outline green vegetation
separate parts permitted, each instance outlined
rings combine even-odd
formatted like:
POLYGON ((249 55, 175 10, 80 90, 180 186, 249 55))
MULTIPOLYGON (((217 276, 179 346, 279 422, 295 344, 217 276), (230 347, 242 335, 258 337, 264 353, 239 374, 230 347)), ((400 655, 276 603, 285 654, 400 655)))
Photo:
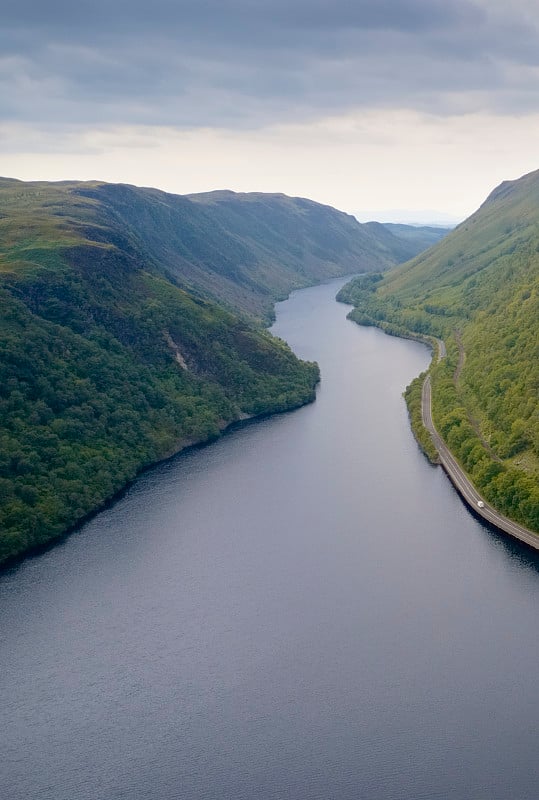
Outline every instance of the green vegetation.
POLYGON ((424 239, 421 231, 405 225, 406 233, 393 234, 383 226, 361 225, 354 217, 303 198, 291 198, 284 195, 222 191, 185 196, 172 195, 157 190, 110 184, 89 185, 81 184, 75 189, 77 196, 94 201, 103 225, 115 219, 120 229, 136 238, 138 243, 174 281, 183 287, 224 303, 231 308, 271 320, 275 300, 284 299, 293 290, 330 278, 361 271, 384 270, 420 252, 424 239))
MULTIPOLYGON (((339 298, 356 306, 350 316, 361 324, 374 324, 400 336, 412 332, 445 339, 448 357, 431 367, 433 391, 433 414, 438 430, 482 494, 503 513, 534 530, 539 530, 539 173, 532 173, 517 181, 502 184, 473 215, 428 252, 374 280, 371 276, 351 282, 341 293, 339 298)), ((408 391, 412 420, 417 417, 417 389, 413 383, 408 391)))
POLYGON ((202 297, 188 293, 169 280, 156 259, 129 230, 109 217, 106 223, 95 200, 78 196, 72 185, 25 184, 3 180, 0 189, 0 563, 58 537, 113 496, 142 469, 190 444, 215 438, 226 425, 247 416, 283 411, 311 401, 319 375, 317 365, 299 361, 284 343, 247 318, 231 312, 202 297))
MULTIPOLYGON (((249 416, 287 410, 313 400, 318 366, 300 362, 284 343, 270 336, 259 324, 270 319, 274 302, 296 288, 362 269, 385 269, 401 259, 403 246, 400 237, 359 224, 353 217, 307 200, 276 195, 217 193, 184 197, 149 189, 95 182, 27 183, 3 178, 0 187, 0 563, 59 536, 113 496, 143 468, 189 444, 212 439, 229 423, 249 416)), ((408 239, 403 249, 414 248, 415 232, 404 231, 408 239)))
POLYGON ((419 445, 431 463, 435 464, 439 462, 438 454, 430 435, 424 426, 422 420, 422 389, 426 373, 422 373, 421 375, 414 379, 406 389, 404 395, 407 405, 410 418, 410 423, 416 439, 419 445))

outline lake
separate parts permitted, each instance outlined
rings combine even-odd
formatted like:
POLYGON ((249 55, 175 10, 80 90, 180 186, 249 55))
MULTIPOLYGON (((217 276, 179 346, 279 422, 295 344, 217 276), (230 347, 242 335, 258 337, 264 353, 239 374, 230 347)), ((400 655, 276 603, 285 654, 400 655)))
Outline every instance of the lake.
POLYGON ((0 698, 2 705, 1 791, 6 800, 273 800, 533 800, 538 797, 539 763, 537 752, 539 689, 534 677, 539 661, 539 555, 487 528, 469 513, 440 469, 430 466, 420 453, 409 428, 402 391, 431 360, 426 347, 347 322, 347 307, 333 301, 342 280, 297 292, 278 307, 274 333, 287 340, 299 356, 319 361, 322 377, 316 402, 295 412, 249 423, 205 448, 191 450, 142 475, 117 502, 55 548, 0 575, 0 698))

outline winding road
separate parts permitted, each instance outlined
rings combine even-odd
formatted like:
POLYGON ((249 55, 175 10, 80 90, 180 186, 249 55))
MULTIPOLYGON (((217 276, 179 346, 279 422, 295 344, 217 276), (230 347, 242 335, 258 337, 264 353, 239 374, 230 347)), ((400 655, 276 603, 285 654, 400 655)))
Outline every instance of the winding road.
POLYGON ((474 512, 502 531, 527 544, 533 548, 539 550, 539 535, 502 515, 486 502, 477 491, 464 472, 436 430, 432 416, 431 389, 431 380, 429 374, 424 381, 422 392, 422 420, 425 427, 428 431, 438 452, 441 464, 453 484, 466 503, 473 508, 474 512), (480 501, 483 505, 479 506, 480 501))
POLYGON ((446 347, 445 343, 442 339, 438 338, 436 338, 437 346, 438 344, 438 349, 437 358, 438 362, 442 360, 442 359, 446 357, 446 347))

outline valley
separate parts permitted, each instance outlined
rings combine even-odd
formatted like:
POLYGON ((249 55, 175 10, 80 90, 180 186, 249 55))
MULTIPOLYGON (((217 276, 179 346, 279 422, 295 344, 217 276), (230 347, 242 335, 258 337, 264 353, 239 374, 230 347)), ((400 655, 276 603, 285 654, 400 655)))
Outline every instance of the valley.
MULTIPOLYGON (((216 439, 230 424, 249 417, 287 411, 314 400, 319 366, 300 361, 285 343, 271 336, 264 327, 273 314, 274 302, 296 288, 366 268, 385 269, 402 257, 401 240, 383 228, 383 239, 349 215, 311 201, 279 195, 238 195, 222 192, 186 197, 137 187, 96 182, 27 183, 0 178, 0 565, 31 552, 68 532, 121 492, 142 470, 186 447, 216 439)), ((407 254, 415 234, 411 228, 404 246, 407 254)))

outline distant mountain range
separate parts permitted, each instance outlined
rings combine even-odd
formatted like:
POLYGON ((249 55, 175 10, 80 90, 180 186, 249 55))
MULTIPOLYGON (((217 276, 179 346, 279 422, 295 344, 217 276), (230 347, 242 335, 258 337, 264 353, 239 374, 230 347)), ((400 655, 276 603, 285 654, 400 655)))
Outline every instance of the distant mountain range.
POLYGON ((414 331, 444 338, 449 356, 432 369, 434 416, 439 430, 485 497, 500 511, 539 532, 539 171, 500 184, 474 214, 429 250, 371 282, 355 281, 346 288, 341 296, 357 306, 351 317, 363 324, 375 324, 395 333, 414 331))
POLYGON ((389 209, 383 210, 370 210, 354 212, 354 216, 361 222, 367 222, 371 220, 377 220, 386 224, 404 224, 416 227, 440 227, 446 229, 451 229, 460 223, 463 218, 444 212, 429 210, 389 209))

